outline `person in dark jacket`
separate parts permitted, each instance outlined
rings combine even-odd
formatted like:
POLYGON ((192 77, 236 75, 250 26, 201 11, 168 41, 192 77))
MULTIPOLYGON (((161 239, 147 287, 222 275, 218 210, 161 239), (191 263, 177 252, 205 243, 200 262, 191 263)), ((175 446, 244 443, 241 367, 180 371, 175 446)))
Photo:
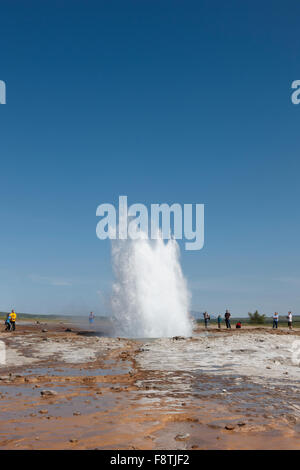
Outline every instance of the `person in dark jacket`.
POLYGON ((206 312, 203 313, 204 318, 205 328, 208 328, 210 317, 210 315, 206 312))
POLYGON ((231 315, 229 311, 230 310, 226 310, 225 315, 224 315, 226 327, 227 329, 230 328, 231 328, 230 319, 231 315))

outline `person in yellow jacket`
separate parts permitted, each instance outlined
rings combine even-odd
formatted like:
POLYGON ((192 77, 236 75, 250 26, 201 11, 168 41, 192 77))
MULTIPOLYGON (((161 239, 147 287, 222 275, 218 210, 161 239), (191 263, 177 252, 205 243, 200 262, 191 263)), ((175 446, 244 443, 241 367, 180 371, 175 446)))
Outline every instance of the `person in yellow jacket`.
POLYGON ((12 330, 14 331, 16 327, 15 324, 16 324, 16 320, 17 316, 14 310, 13 309, 10 315, 10 321, 12 326, 12 330))

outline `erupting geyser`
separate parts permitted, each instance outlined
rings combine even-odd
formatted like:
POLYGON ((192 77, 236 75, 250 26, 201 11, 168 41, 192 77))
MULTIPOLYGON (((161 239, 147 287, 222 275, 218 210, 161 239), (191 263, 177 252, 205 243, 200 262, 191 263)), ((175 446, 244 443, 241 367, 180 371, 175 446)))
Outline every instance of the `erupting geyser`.
POLYGON ((190 336, 192 332, 192 323, 188 314, 190 297, 185 279, 182 272, 179 260, 179 248, 177 243, 173 238, 166 243, 160 238, 153 240, 141 238, 137 240, 112 240, 112 249, 113 266, 116 278, 113 285, 112 308, 116 326, 116 333, 121 336, 130 337, 169 337, 177 335, 190 336))

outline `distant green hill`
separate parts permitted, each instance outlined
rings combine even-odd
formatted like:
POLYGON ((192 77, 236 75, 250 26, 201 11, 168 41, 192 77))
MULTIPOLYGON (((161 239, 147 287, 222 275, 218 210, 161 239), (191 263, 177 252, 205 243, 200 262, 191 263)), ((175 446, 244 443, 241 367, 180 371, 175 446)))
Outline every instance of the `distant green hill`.
MULTIPOLYGON (((22 313, 16 312, 17 314, 17 319, 22 320, 52 320, 65 319, 69 319, 73 317, 72 315, 61 315, 49 314, 45 315, 41 314, 34 314, 22 313)), ((9 312, 0 312, 0 318, 1 318, 5 319, 8 313, 9 312)))
MULTIPOLYGON (((17 320, 40 321, 44 322, 47 321, 69 321, 73 319, 87 318, 88 316, 87 314, 78 316, 79 315, 65 314, 58 315, 56 314, 36 314, 22 313, 16 312, 17 314, 17 320)), ((5 319, 6 317, 8 312, 0 312, 0 319, 6 320, 5 319)), ((108 317, 101 315, 96 315, 97 320, 98 319, 103 319, 108 317)))

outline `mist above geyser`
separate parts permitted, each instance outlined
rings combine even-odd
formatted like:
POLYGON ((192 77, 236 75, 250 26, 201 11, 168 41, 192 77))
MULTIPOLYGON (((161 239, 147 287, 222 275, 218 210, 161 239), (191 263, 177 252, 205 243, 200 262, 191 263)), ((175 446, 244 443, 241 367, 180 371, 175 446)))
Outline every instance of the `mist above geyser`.
POLYGON ((150 240, 146 237, 135 240, 112 240, 112 259, 115 278, 112 295, 112 307, 115 326, 115 333, 121 336, 147 338, 155 337, 190 336, 192 332, 192 322, 188 314, 190 296, 185 279, 183 275, 179 259, 180 251, 176 240, 171 239, 166 242, 160 236, 154 240, 150 240))

